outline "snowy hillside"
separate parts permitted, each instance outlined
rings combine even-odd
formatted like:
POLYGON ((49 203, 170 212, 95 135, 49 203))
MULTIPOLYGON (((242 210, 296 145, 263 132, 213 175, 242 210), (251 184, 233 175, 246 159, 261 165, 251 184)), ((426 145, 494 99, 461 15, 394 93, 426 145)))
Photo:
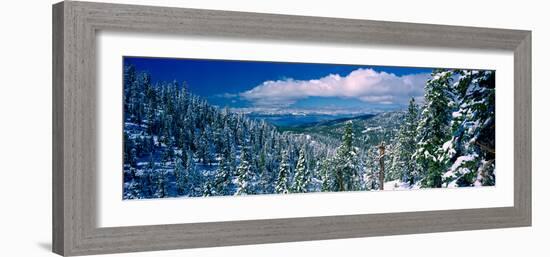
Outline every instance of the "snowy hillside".
POLYGON ((471 186, 494 185, 494 72, 435 70, 425 89, 425 102, 421 107, 412 99, 408 110, 303 123, 298 126, 276 126, 261 117, 218 108, 190 92, 184 84, 176 82, 152 83, 150 74, 137 71, 132 65, 124 68, 124 199, 287 193, 324 191, 381 190, 401 190, 425 187, 471 186))

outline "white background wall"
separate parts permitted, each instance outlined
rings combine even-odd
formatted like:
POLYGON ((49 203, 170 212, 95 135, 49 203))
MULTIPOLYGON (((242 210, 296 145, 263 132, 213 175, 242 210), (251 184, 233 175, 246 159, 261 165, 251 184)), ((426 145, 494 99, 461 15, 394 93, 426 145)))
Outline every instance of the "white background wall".
MULTIPOLYGON (((547 24, 549 6, 543 1, 480 1, 472 0, 450 1, 423 1, 389 0, 370 2, 362 0, 340 0, 336 1, 294 0, 261 1, 245 0, 215 0, 171 1, 156 1, 158 5, 168 5, 198 8, 366 19, 524 29, 533 30, 533 227, 523 228, 411 235, 245 246, 124 254, 119 256, 289 256, 336 256, 340 255, 375 256, 394 256, 398 255, 417 256, 549 256, 547 244, 550 237, 550 190, 547 185, 550 177, 546 164, 549 126, 548 113, 550 106, 547 73, 550 43, 550 28, 547 24)), ((0 199, 2 205, 0 212, 0 256, 54 256, 50 251, 51 241, 51 5, 54 1, 10 1, 3 3, 0 13, 0 199)), ((153 2, 145 0, 128 0, 124 2, 142 3, 153 2)))

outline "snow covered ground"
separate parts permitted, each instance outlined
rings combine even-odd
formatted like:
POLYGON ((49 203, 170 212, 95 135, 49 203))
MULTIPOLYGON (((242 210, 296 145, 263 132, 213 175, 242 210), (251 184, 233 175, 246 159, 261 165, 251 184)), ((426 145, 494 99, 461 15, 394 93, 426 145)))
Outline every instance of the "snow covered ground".
POLYGON ((411 186, 409 183, 400 181, 401 180, 396 180, 392 181, 389 181, 384 183, 384 190, 388 190, 399 191, 406 190, 419 189, 421 184, 417 183, 411 186))

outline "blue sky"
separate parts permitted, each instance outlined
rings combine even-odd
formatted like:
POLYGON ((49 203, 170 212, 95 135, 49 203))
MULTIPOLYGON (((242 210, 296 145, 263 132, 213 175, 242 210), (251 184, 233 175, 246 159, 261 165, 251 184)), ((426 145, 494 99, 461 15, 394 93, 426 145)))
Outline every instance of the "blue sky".
POLYGON ((226 106, 236 109, 269 112, 301 111, 308 112, 362 112, 367 113, 373 110, 387 110, 404 108, 410 97, 422 98, 424 83, 432 69, 425 68, 392 67, 376 66, 329 64, 295 63, 247 61, 190 59, 124 57, 124 65, 134 65, 137 71, 145 71, 151 74, 153 83, 168 81, 186 82, 191 92, 205 98, 211 103, 222 107, 226 106))

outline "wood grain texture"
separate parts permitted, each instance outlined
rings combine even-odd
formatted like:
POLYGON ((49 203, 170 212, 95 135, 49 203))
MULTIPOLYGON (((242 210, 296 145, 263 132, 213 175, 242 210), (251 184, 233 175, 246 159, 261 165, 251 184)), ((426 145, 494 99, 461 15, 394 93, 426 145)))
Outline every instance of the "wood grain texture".
POLYGON ((60 3, 53 6, 53 10, 52 15, 53 19, 52 28, 52 50, 53 54, 52 61, 53 72, 52 77, 52 151, 53 154, 52 159, 52 223, 53 227, 52 232, 52 248, 54 252, 63 254, 64 238, 65 229, 64 226, 64 196, 63 151, 64 133, 63 124, 63 87, 64 69, 63 65, 64 53, 64 5, 60 3))
POLYGON ((532 68, 531 59, 532 54, 531 43, 531 33, 529 32, 521 43, 517 47, 514 52, 514 207, 520 212, 519 216, 525 219, 524 224, 531 225, 532 219, 532 199, 531 195, 532 163, 532 135, 531 126, 532 122, 531 77, 532 68))
POLYGON ((527 31, 373 21, 234 12, 66 1, 53 6, 53 251, 62 255, 78 255, 251 244, 420 233, 527 226, 531 225, 531 33, 527 31), (96 184, 97 143, 96 120, 97 101, 95 36, 101 30, 128 32, 141 32, 264 40, 279 40, 299 42, 318 42, 364 45, 380 44, 413 47, 449 48, 514 51, 515 122, 514 207, 435 211, 260 220, 104 228, 97 227, 96 184))

